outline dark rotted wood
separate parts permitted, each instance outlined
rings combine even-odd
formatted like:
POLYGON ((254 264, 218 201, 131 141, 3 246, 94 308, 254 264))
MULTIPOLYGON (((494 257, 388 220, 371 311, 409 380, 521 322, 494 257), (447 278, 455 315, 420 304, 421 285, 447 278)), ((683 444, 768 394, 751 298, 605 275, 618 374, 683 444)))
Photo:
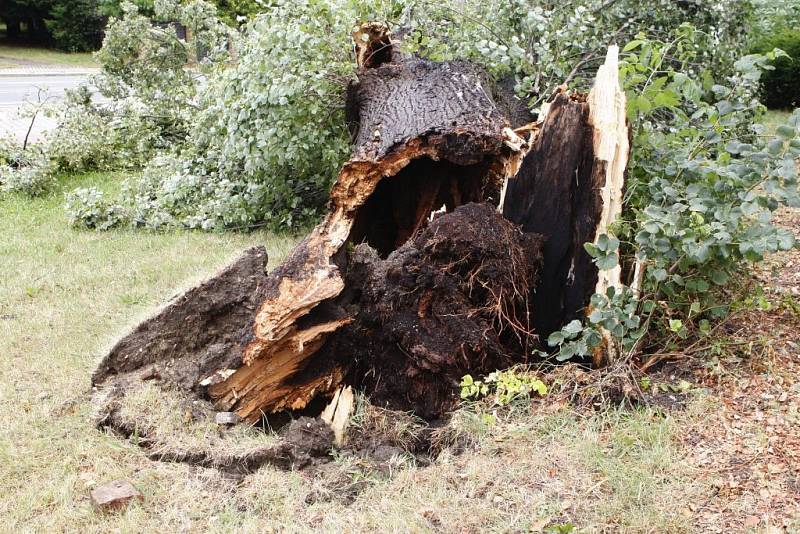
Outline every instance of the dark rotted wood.
POLYGON ((524 230, 541 234, 545 237, 544 260, 540 283, 531 296, 531 307, 539 312, 535 316, 534 325, 537 332, 543 339, 571 319, 576 318, 587 305, 597 283, 597 272, 583 246, 584 243, 593 241, 601 211, 599 192, 592 169, 594 161, 592 138, 593 131, 588 119, 589 108, 583 99, 561 93, 555 97, 533 146, 524 159, 517 176, 509 182, 503 212, 508 219, 521 225, 524 230))

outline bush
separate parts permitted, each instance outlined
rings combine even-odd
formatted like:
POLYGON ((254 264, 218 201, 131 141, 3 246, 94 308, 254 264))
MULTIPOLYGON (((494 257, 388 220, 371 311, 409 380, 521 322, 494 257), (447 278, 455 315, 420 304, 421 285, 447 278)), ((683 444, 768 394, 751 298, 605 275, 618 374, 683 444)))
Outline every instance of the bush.
POLYGON ((31 196, 38 196, 44 194, 50 187, 54 181, 54 167, 47 156, 35 148, 22 149, 21 145, 12 138, 0 139, 0 191, 21 193, 31 196))
POLYGON ((27 165, 19 167, 4 166, 0 168, 0 190, 7 192, 21 193, 32 197, 39 196, 47 192, 51 187, 54 181, 54 167, 46 157, 40 156, 27 165))
POLYGON ((57 120, 58 127, 46 137, 45 150, 60 170, 75 172, 95 170, 137 169, 149 162, 157 151, 168 149, 170 143, 165 138, 163 124, 147 113, 149 108, 137 98, 124 98, 99 105, 92 104, 90 93, 84 86, 74 91, 68 90, 62 103, 53 110, 46 112, 57 120))
POLYGON ((681 340, 711 335, 713 322, 729 314, 731 297, 720 289, 747 270, 750 263, 762 261, 767 254, 796 246, 792 232, 772 225, 771 214, 782 206, 800 206, 796 161, 800 154, 800 109, 770 137, 757 122, 765 108, 753 97, 761 75, 778 54, 745 56, 736 62, 737 74, 719 85, 710 78, 697 80, 685 75, 685 64, 694 61, 692 28, 683 26, 675 40, 665 42, 638 38, 625 47, 620 70, 628 98, 628 112, 633 134, 633 148, 626 181, 627 193, 624 218, 615 225, 613 248, 618 248, 627 267, 637 260, 644 269, 643 285, 636 294, 629 288, 592 297, 592 310, 585 329, 576 320, 549 337, 548 342, 558 348, 558 359, 590 355, 592 347, 600 341, 599 327, 611 332, 618 354, 629 356, 646 343, 654 352, 679 352, 681 340), (676 63, 665 68, 659 58, 672 57, 676 63), (660 334, 643 341, 643 336, 656 332, 660 334))
POLYGON ((787 53, 789 57, 781 57, 776 59, 774 63, 774 69, 765 73, 762 78, 761 100, 768 107, 774 109, 780 109, 800 107, 800 29, 791 29, 787 28, 777 31, 771 35, 763 37, 753 47, 754 53, 766 53, 777 47, 787 53))
POLYGON ((56 0, 52 5, 50 12, 46 20, 46 26, 51 35, 55 47, 70 52, 81 52, 97 50, 100 46, 103 38, 103 28, 105 24, 105 19, 100 13, 97 0, 56 0))
POLYGON ((328 190, 349 149, 343 110, 345 84, 354 70, 351 48, 346 42, 356 14, 345 0, 328 3, 279 1, 269 13, 257 17, 247 28, 240 44, 238 63, 210 78, 206 89, 200 96, 199 112, 187 142, 171 161, 162 160, 146 173, 137 202, 148 199, 144 220, 149 226, 152 215, 158 223, 169 219, 185 226, 207 229, 242 228, 265 222, 272 227, 293 228, 313 220, 326 200, 328 190))
POLYGON ((126 224, 129 218, 127 212, 122 206, 110 202, 105 199, 103 193, 95 188, 79 188, 66 195, 66 203, 65 208, 70 223, 73 227, 89 229, 106 230, 126 224))

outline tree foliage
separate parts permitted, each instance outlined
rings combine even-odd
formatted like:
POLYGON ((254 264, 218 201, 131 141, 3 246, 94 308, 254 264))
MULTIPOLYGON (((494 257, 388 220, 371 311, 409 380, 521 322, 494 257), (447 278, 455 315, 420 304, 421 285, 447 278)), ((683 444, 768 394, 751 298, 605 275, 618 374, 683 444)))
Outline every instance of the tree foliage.
POLYGON ((31 42, 55 47, 69 52, 96 50, 100 45, 106 20, 97 0, 5 0, 0 6, 0 18, 6 23, 7 37, 12 40, 26 39, 31 42), (20 33, 23 22, 27 27, 27 36, 20 33))
POLYGON ((800 26, 777 29, 772 33, 764 36, 753 45, 753 51, 760 53, 765 53, 776 48, 780 49, 787 53, 788 57, 777 58, 773 65, 775 69, 765 73, 762 82, 761 98, 766 106, 776 109, 792 108, 800 106, 800 30, 800 26))
POLYGON ((96 51, 102 43, 103 31, 106 19, 99 11, 97 0, 55 0, 45 21, 47 28, 51 35, 56 47, 69 52, 96 51))
POLYGON ((587 87, 597 67, 605 57, 605 49, 609 43, 625 43, 640 31, 656 38, 665 36, 684 21, 690 21, 702 30, 695 43, 697 63, 720 73, 730 72, 732 58, 741 46, 741 28, 750 18, 752 14, 748 0, 721 0, 713 2, 676 2, 672 0, 658 0, 647 3, 647 9, 642 9, 642 2, 631 0, 532 1, 528 0, 465 0, 461 2, 428 2, 409 12, 409 23, 414 30, 406 41, 411 50, 438 59, 466 58, 486 66, 495 77, 509 76, 514 79, 518 93, 528 99, 534 109, 562 83, 579 88, 587 87))

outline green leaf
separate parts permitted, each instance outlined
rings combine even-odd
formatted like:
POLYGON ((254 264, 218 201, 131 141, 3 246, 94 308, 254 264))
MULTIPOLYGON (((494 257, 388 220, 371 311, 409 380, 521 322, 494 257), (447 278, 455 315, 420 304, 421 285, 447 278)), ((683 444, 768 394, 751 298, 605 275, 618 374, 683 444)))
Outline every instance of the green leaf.
POLYGON ((559 330, 550 334, 547 339, 548 346, 554 347, 564 342, 565 338, 563 334, 559 330))
POLYGON ((649 113, 652 109, 652 104, 648 98, 643 95, 639 95, 636 99, 636 109, 643 114, 649 113))
POLYGON ((767 146, 767 152, 772 155, 776 155, 780 154, 783 149, 784 145, 784 141, 778 139, 774 139, 769 142, 767 146))
POLYGON ((596 324, 603 320, 604 318, 604 314, 599 310, 595 309, 589 314, 588 318, 591 323, 596 324))
POLYGON ((583 328, 583 326, 580 320, 575 319, 562 328, 563 331, 571 335, 575 335, 581 332, 583 328))
POLYGON ((672 107, 677 106, 680 102, 679 96, 674 92, 670 90, 665 90, 655 94, 657 95, 653 98, 653 102, 656 107, 672 107))
POLYGON ((596 258, 596 264, 600 270, 609 270, 615 268, 618 264, 618 258, 616 253, 611 253, 600 257, 596 258))
POLYGON ((728 114, 732 112, 734 108, 728 100, 724 100, 717 102, 716 107, 720 115, 723 116, 728 114))
POLYGON ((532 381, 530 385, 532 390, 536 392, 538 395, 542 396, 546 395, 548 390, 546 385, 542 381, 537 379, 532 381))
POLYGON ((776 135, 781 139, 785 141, 790 140, 795 137, 795 129, 790 126, 786 125, 781 125, 776 128, 776 135))
POLYGON ((641 46, 644 42, 643 40, 633 40, 626 44, 623 49, 622 52, 628 52, 637 48, 641 46))
POLYGON ((654 270, 652 274, 654 279, 659 282, 666 280, 668 274, 666 270, 662 268, 654 270))
POLYGON ((712 282, 719 286, 723 286, 727 283, 729 279, 729 275, 724 271, 716 269, 711 272, 711 278, 712 282))
POLYGON ((575 350, 576 348, 574 343, 570 343, 562 346, 559 352, 556 356, 556 361, 565 361, 571 358, 575 355, 575 350))
POLYGON ((599 251, 598 247, 591 243, 586 242, 588 243, 584 243, 584 248, 589 255, 594 258, 596 258, 600 253, 600 249, 599 251))

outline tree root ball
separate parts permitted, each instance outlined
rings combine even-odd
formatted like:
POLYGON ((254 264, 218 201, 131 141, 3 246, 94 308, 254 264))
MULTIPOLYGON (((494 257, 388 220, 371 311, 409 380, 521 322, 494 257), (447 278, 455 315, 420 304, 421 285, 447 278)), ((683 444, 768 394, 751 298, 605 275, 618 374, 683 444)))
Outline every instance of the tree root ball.
POLYGON ((384 260, 365 243, 351 250, 346 284, 361 294, 357 299, 359 309, 354 322, 335 335, 324 348, 331 356, 352 361, 350 381, 368 392, 373 403, 403 410, 410 410, 427 419, 436 418, 454 407, 458 400, 458 385, 464 373, 481 374, 527 360, 538 341, 531 329, 533 311, 528 308, 529 289, 537 280, 541 262, 542 236, 523 232, 489 204, 470 203, 435 218, 420 232, 384 260))

